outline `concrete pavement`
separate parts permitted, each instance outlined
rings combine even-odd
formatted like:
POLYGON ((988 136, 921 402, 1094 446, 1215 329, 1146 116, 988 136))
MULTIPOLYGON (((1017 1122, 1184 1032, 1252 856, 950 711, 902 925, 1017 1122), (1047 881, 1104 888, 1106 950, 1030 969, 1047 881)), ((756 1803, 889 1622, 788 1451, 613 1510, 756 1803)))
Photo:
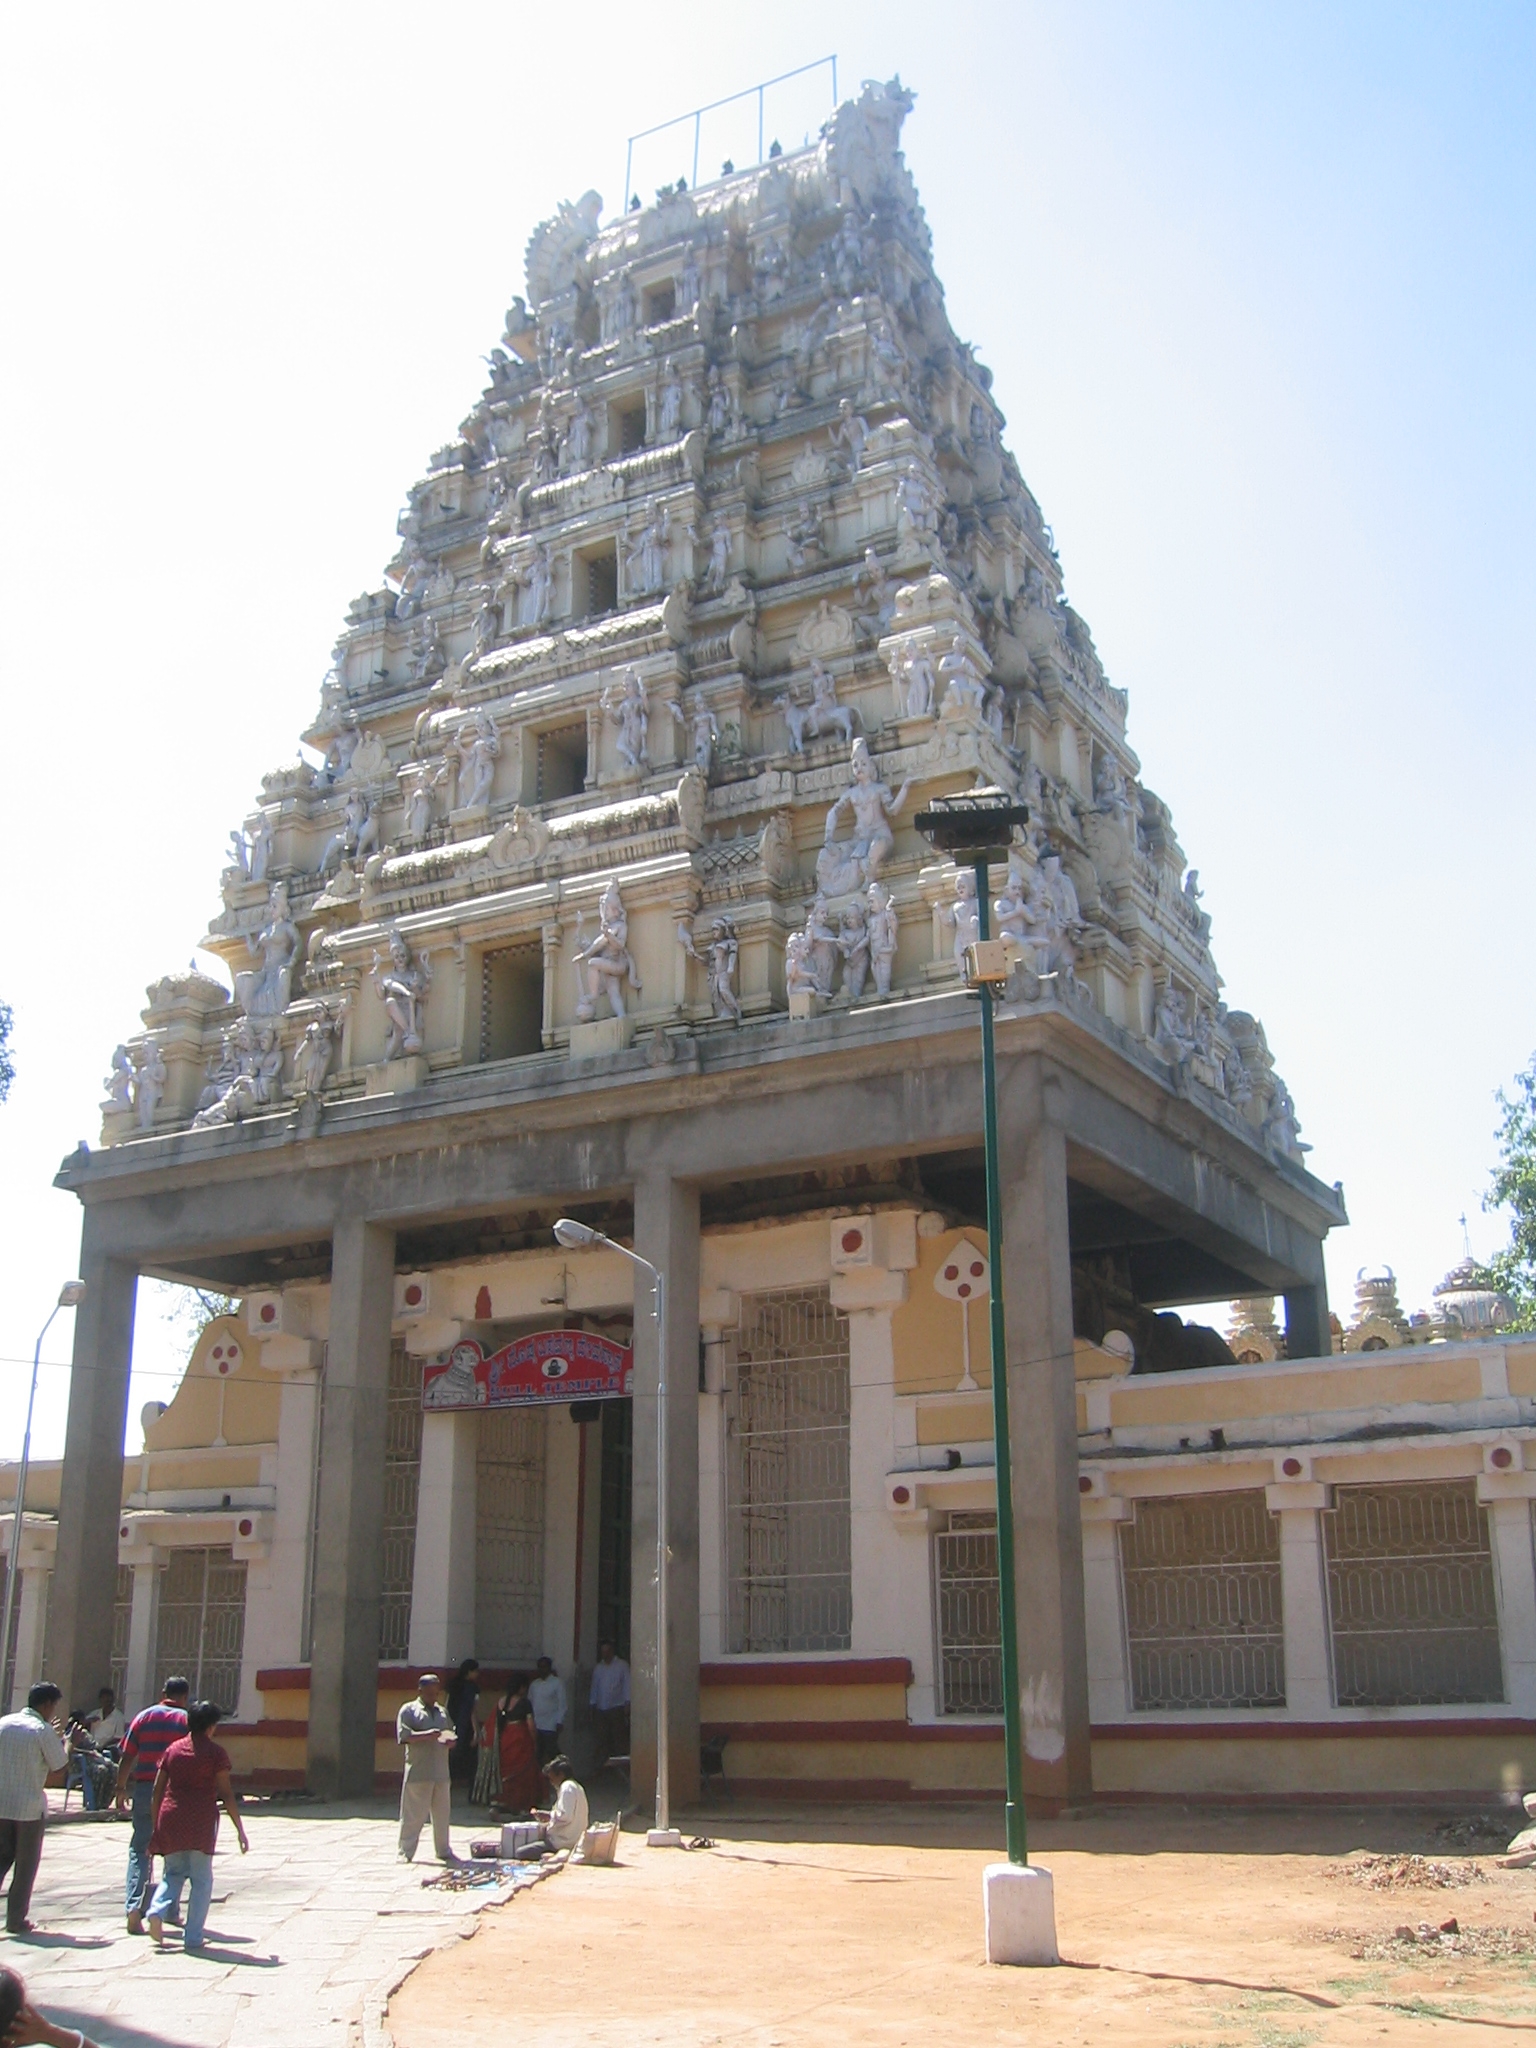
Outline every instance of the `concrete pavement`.
MULTIPOLYGON (((495 1888, 448 1893, 422 1887, 434 1870, 427 1836, 413 1866, 397 1862, 395 1811, 383 1801, 317 1806, 254 1803, 245 1812, 251 1854, 242 1858, 228 1822, 222 1822, 204 1954, 187 1957, 169 1928, 164 1950, 126 1933, 123 1897, 129 1830, 125 1822, 77 1818, 73 1800, 69 1816, 48 1826, 31 1912, 35 1935, 0 1940, 0 1961, 20 1972, 39 2006, 61 2024, 82 2028, 106 2048, 357 2048, 385 2041, 377 2022, 383 1998, 421 1956, 468 1930, 476 1912, 507 1893, 495 1888)), ((470 1835, 491 1832, 482 1814, 455 1808, 454 1845, 467 1854, 470 1835)))

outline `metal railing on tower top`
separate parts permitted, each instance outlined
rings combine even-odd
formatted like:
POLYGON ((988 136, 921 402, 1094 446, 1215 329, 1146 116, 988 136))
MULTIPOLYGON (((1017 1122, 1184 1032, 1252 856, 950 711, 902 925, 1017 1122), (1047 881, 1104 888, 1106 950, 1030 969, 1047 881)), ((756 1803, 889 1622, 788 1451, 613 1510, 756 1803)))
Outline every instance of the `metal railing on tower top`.
POLYGON ((690 122, 694 124, 693 165, 690 189, 697 187, 702 122, 705 115, 755 96, 758 103, 757 164, 765 161, 765 96, 773 87, 830 66, 832 110, 837 107, 837 57, 834 53, 682 114, 627 137, 623 208, 627 214, 633 197, 632 178, 634 144, 690 122))

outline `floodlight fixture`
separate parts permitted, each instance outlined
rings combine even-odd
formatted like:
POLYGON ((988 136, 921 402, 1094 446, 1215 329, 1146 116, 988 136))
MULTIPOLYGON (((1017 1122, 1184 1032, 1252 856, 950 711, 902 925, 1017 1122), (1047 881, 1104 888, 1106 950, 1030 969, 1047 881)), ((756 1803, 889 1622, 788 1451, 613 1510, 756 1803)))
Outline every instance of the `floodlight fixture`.
POLYGON ((936 850, 973 863, 982 858, 1004 859, 1015 828, 1028 825, 1029 808, 996 786, 984 786, 930 800, 929 807, 914 818, 914 825, 936 850))
POLYGON ((567 1249, 581 1248, 605 1241, 601 1233, 592 1227, 572 1218, 561 1218, 553 1225, 553 1234, 558 1244, 567 1249))

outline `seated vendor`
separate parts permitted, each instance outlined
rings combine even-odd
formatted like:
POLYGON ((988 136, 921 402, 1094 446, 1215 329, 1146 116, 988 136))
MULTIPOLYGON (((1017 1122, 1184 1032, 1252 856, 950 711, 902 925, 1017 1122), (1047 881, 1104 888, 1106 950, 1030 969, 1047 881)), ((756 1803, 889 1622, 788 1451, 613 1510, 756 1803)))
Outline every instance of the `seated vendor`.
POLYGON ((533 1819, 541 1824, 542 1832, 538 1842, 521 1853, 536 1858, 549 1853, 569 1852, 579 1848, 588 1825, 588 1802, 583 1788, 573 1775, 569 1759, 562 1754, 553 1758, 545 1768, 545 1774, 556 1796, 552 1809, 534 1809, 533 1819))

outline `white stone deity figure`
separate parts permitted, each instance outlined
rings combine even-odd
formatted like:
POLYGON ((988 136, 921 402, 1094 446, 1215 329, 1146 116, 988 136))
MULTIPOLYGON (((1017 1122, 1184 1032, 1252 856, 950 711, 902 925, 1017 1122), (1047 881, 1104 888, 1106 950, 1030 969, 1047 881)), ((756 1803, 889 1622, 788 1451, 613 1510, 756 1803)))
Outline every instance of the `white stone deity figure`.
POLYGON ((999 746, 1004 745, 1006 701, 1006 693, 1000 685, 988 685, 985 692, 984 722, 999 746))
POLYGON ((669 700, 667 708, 678 725, 690 733, 692 758, 695 766, 707 777, 713 761, 714 753, 719 741, 719 726, 714 712, 706 705, 697 705, 690 719, 676 703, 669 700))
POLYGON ((898 652, 899 694, 901 712, 905 717, 931 719, 934 715, 937 685, 932 661, 924 644, 920 642, 909 644, 898 652))
POLYGON ((146 1045, 136 1078, 135 1103, 140 1129, 147 1132, 153 1129, 156 1111, 164 1093, 169 1071, 157 1042, 150 1040, 146 1045))
POLYGON ((725 434, 731 418, 730 398, 719 366, 711 363, 707 376, 707 396, 706 429, 710 438, 718 438, 725 434))
POLYGON ((789 933, 785 943, 784 960, 786 992, 790 995, 813 995, 819 993, 816 975, 810 959, 809 942, 804 930, 789 933))
POLYGON ((665 583, 670 521, 664 509, 654 503, 633 547, 625 540, 625 578, 628 589, 636 595, 650 594, 662 589, 665 583))
POLYGON ((549 618, 552 600, 554 573, 551 553, 548 545, 540 544, 516 580, 526 594, 522 609, 522 623, 537 626, 545 624, 549 618))
POLYGON ((333 787, 344 778, 351 765, 352 758, 361 742, 361 733, 354 724, 350 724, 332 737, 328 745, 324 763, 317 779, 320 788, 333 787))
POLYGON ((846 398, 839 403, 839 419, 832 436, 834 445, 845 448, 849 476, 856 475, 860 467, 865 446, 869 437, 868 421, 856 411, 851 400, 846 398))
POLYGON ((863 903, 856 898, 845 905, 841 914, 838 945, 843 965, 843 988, 851 1002, 857 1002, 862 997, 871 961, 870 937, 863 903))
POLYGON ((1276 1075, 1274 1096, 1263 1124, 1263 1135, 1274 1147, 1292 1158, 1300 1159, 1313 1148, 1299 1139, 1299 1123, 1293 1099, 1284 1083, 1276 1075))
POLYGON ((623 339, 634 330, 637 316, 637 302, 630 274, 627 270, 621 277, 619 287, 610 305, 609 312, 609 338, 623 339))
POLYGON ((564 445, 565 464, 570 472, 584 471, 591 462, 593 451, 593 415, 583 396, 578 393, 573 413, 566 430, 564 445))
POLYGON ((261 965, 255 969, 234 974, 234 996, 249 1018, 278 1016, 288 1007, 293 967, 300 948, 299 932, 290 917, 286 884, 279 882, 271 890, 266 922, 258 934, 246 936, 249 954, 260 957, 261 965))
POLYGON ((930 539, 935 529, 936 519, 936 506, 933 494, 915 465, 898 480, 895 493, 897 509, 896 527, 898 542, 909 544, 930 539))
POLYGON ((1125 780, 1112 756, 1104 752, 1096 765, 1093 779, 1094 793, 1093 809, 1109 817, 1118 825, 1127 830, 1131 827, 1133 811, 1125 780))
POLYGON ((656 409, 657 437, 660 442, 675 440, 680 433, 684 389, 674 358, 668 357, 664 362, 656 409))
POLYGON ((383 1056, 386 1062, 419 1053, 423 1047, 422 1016, 431 976, 428 955, 414 956, 400 931, 392 930, 389 936, 389 960, 376 950, 371 981, 384 1009, 388 1029, 383 1056))
POLYGON ((833 894, 847 893, 832 883, 833 871, 841 881, 844 869, 851 871, 848 889, 875 880, 895 841, 888 821, 901 811, 911 786, 907 780, 894 795, 881 781, 863 736, 853 740, 850 759, 853 782, 828 810, 822 851, 817 864, 819 885, 833 894), (845 810, 852 815, 853 829, 851 841, 839 845, 835 839, 838 823, 845 810))
POLYGON ((265 880, 272 853, 274 834, 273 821, 266 812, 257 815, 248 832, 249 856, 248 874, 253 882, 261 882, 265 880))
POLYGON ((294 1084, 296 1093, 302 1096, 319 1096, 323 1091, 336 1042, 341 1032, 342 1020, 341 1015, 328 1013, 311 1021, 294 1055, 294 1084))
POLYGON ((619 684, 610 683, 601 694, 601 705, 609 720, 619 728, 616 749, 622 762, 633 772, 643 772, 649 768, 648 749, 648 704, 644 681, 637 669, 632 667, 625 670, 619 684))
POLYGON ((820 738, 824 730, 838 731, 847 745, 852 743, 853 711, 837 703, 833 678, 814 656, 810 663, 812 675, 812 696, 806 719, 806 729, 812 738, 820 738))
POLYGON ((677 282, 676 305, 678 313, 692 313, 698 305, 702 284, 701 273, 694 247, 690 243, 685 250, 683 266, 677 282))
POLYGON ((1227 1099, 1239 1110, 1244 1109, 1253 1098, 1254 1088, 1252 1076, 1240 1054, 1234 1050, 1223 1062, 1222 1073, 1222 1083, 1227 1099))
POLYGON ((131 1058, 125 1045, 120 1044, 115 1049, 111 1057, 109 1074, 104 1083, 106 1098, 103 1107, 109 1111, 127 1113, 132 1109, 136 1072, 131 1058))
POLYGON ((1155 1008, 1153 1036, 1153 1044, 1174 1066, 1182 1066, 1195 1052, 1195 1041, 1185 997, 1171 980, 1165 986, 1155 1008))
POLYGON ((733 919, 726 914, 714 920, 705 952, 699 952, 696 935, 685 922, 677 925, 677 937, 687 953, 706 967, 713 1010, 716 1017, 730 1017, 738 1026, 744 1021, 734 985, 739 961, 739 939, 733 919))
POLYGON ((459 757, 458 810, 470 810, 483 807, 488 803, 501 750, 500 736, 494 720, 483 706, 476 710, 473 720, 460 728, 455 743, 459 757))
POLYGON ((830 911, 824 895, 819 890, 808 910, 805 931, 809 959, 817 993, 823 996, 830 996, 840 951, 840 928, 830 911))
POLYGON ((728 577, 732 539, 730 527, 723 518, 715 521, 709 536, 709 560, 704 579, 705 590, 713 595, 724 591, 728 577))
POLYGON ((821 514, 814 513, 808 500, 802 499, 798 504, 795 516, 786 529, 787 557, 791 572, 798 575, 805 572, 824 551, 821 514))
POLYGON ((963 957, 967 947, 979 941, 979 917, 976 888, 976 878, 973 868, 962 867, 957 869, 955 880, 955 897, 953 903, 939 906, 940 923, 953 929, 952 954, 956 967, 963 972, 963 957))
POLYGON ((256 1025, 246 1016, 227 1035, 217 1071, 203 1095, 201 1107, 193 1120, 194 1128, 224 1125, 239 1121, 245 1114, 277 1103, 281 1098, 282 1047, 273 1024, 256 1025))
POLYGON ((867 896, 866 928, 870 962, 874 976, 876 993, 882 1000, 890 996, 892 975, 898 942, 898 916, 889 892, 883 884, 875 882, 869 885, 867 896))
POLYGON ((626 984, 639 992, 643 987, 627 943, 627 919, 617 882, 609 882, 599 904, 597 933, 589 942, 584 939, 585 912, 579 916, 573 960, 578 990, 576 1020, 583 1023, 595 1020, 598 997, 606 995, 613 1015, 622 1018, 626 1013, 623 989, 626 984))
POLYGON ((427 839, 434 821, 434 794, 447 781, 450 766, 445 762, 432 774, 423 773, 418 776, 410 795, 406 809, 406 835, 410 840, 419 843, 427 839))
POLYGON ((876 382, 887 391, 900 391, 905 380, 905 359, 888 325, 882 318, 875 322, 870 331, 870 353, 876 382))
POLYGON ((431 568, 424 558, 418 554, 412 557, 403 575, 393 608, 393 617, 403 622, 415 617, 425 602, 433 580, 431 568))
POLYGON ((344 807, 342 829, 330 838, 322 854, 320 872, 324 874, 343 861, 359 864, 380 847, 379 823, 372 813, 368 801, 359 790, 353 789, 347 795, 344 807))
POLYGON ((435 617, 427 615, 420 620, 411 659, 412 679, 417 682, 428 682, 441 673, 446 664, 446 658, 435 617))
POLYGON ((961 636, 956 633, 949 652, 939 660, 938 675, 946 684, 942 708, 945 713, 973 710, 979 713, 984 711, 986 690, 984 681, 961 636))
POLYGON ((480 601, 473 619, 472 636, 468 659, 472 661, 478 659, 496 645, 501 636, 503 628, 502 588, 486 585, 480 587, 480 601))
POLYGON ((1034 953, 1034 972, 1041 977, 1056 975, 1069 994, 1079 992, 1075 968, 1078 943, 1084 928, 1076 889, 1057 852, 1046 850, 1033 875, 1026 904, 1027 940, 1034 953))

